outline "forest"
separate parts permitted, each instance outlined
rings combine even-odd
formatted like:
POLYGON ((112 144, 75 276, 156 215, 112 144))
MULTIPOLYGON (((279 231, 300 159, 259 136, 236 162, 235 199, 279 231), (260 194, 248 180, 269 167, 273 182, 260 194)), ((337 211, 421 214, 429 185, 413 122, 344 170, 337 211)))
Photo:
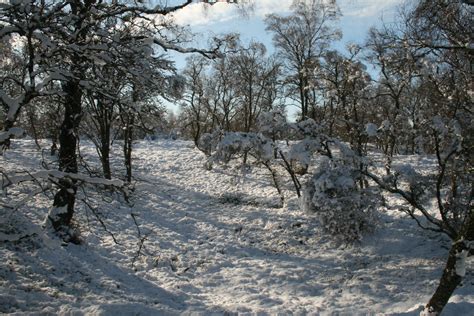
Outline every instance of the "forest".
MULTIPOLYGON (((473 2, 469 0, 409 0, 398 8, 396 21, 371 27, 364 41, 336 49, 335 43, 342 39, 340 0, 294 0, 287 14, 267 13, 263 21, 273 47, 243 37, 237 32, 209 36, 206 42, 195 43, 195 29, 175 22, 174 14, 196 4, 212 11, 216 1, 70 0, 7 0, 0 3, 0 258, 0 313, 35 315, 277 315, 474 315, 474 166, 474 91, 473 2), (177 53, 186 56, 185 67, 177 67, 173 58, 177 53)), ((236 7, 242 19, 252 15, 256 0, 238 0, 216 4, 236 7)))

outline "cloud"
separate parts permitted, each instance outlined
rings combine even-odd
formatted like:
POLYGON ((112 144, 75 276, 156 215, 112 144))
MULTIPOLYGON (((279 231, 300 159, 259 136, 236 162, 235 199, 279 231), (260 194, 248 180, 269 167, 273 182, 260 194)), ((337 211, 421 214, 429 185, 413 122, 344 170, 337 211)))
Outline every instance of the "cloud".
MULTIPOLYGON (((178 11, 174 15, 175 21, 181 25, 200 26, 215 23, 228 21, 241 18, 238 8, 234 5, 223 3, 217 3, 211 6, 201 3, 194 3, 178 11)), ((357 18, 374 17, 379 17, 383 12, 393 11, 396 6, 403 3, 405 0, 336 0, 344 16, 357 18)), ((280 14, 289 12, 290 5, 294 0, 253 0, 254 5, 254 9, 250 16, 261 18, 268 14, 275 13, 280 14)))
POLYGON ((176 22, 181 25, 190 25, 192 26, 209 24, 210 23, 219 21, 220 22, 228 20, 233 19, 237 12, 234 7, 230 6, 230 5, 218 3, 212 6, 212 8, 206 8, 207 5, 200 3, 193 3, 183 9, 179 10, 173 15, 176 22))
MULTIPOLYGON (((178 24, 196 26, 228 21, 234 19, 241 18, 238 8, 234 5, 223 3, 217 3, 211 6, 201 3, 194 3, 179 11, 174 14, 175 20, 178 24)), ((292 0, 254 0, 254 9, 251 13, 251 16, 262 17, 271 13, 281 13, 288 12, 291 4, 292 0)))
POLYGON ((293 1, 291 0, 277 0, 279 1, 271 0, 259 0, 261 1, 256 1, 255 15, 260 16, 264 16, 268 14, 275 13, 282 13, 289 12, 289 9, 293 1))
POLYGON ((361 18, 368 17, 377 17, 385 12, 389 11, 393 12, 396 7, 397 6, 405 2, 405 0, 343 0, 339 0, 338 3, 344 16, 349 17, 357 17, 361 18))

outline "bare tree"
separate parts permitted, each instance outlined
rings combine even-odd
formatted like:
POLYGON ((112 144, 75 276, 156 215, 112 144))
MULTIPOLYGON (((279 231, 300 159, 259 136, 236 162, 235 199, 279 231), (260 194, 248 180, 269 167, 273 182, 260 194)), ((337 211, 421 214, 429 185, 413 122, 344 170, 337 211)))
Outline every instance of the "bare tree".
POLYGON ((193 57, 188 58, 186 67, 182 74, 185 78, 186 86, 185 92, 181 106, 183 112, 182 116, 186 122, 183 128, 190 131, 189 132, 196 146, 202 134, 210 131, 207 123, 209 114, 208 109, 208 96, 206 93, 206 86, 208 79, 206 76, 206 72, 208 64, 207 60, 201 57, 193 57))
POLYGON ((331 42, 340 38, 341 34, 334 24, 338 19, 340 14, 337 6, 334 1, 310 0, 295 0, 291 6, 292 12, 289 16, 283 16, 272 14, 267 16, 265 20, 267 31, 273 34, 273 42, 276 47, 286 69, 287 76, 286 83, 292 88, 289 96, 293 97, 301 109, 301 118, 302 120, 308 117, 311 106, 315 106, 314 101, 309 89, 310 85, 309 83, 314 67, 318 62, 323 53, 329 46, 331 42))
MULTIPOLYGON (((182 33, 180 28, 163 18, 170 13, 181 9, 191 4, 193 0, 181 1, 174 5, 159 6, 151 7, 142 3, 113 2, 105 4, 101 2, 83 0, 65 1, 58 0, 50 2, 37 1, 2 4, 0 9, 1 33, 2 40, 10 36, 17 36, 27 53, 21 78, 6 75, 3 80, 15 86, 15 95, 2 88, 0 92, 0 100, 7 113, 0 139, 1 144, 7 144, 12 133, 12 128, 22 108, 38 96, 56 93, 60 95, 64 112, 59 135, 59 170, 68 174, 77 174, 79 170, 77 156, 78 129, 83 115, 83 102, 87 92, 94 87, 95 81, 88 76, 93 65, 106 65, 120 58, 122 52, 138 49, 151 53, 156 49, 178 51, 184 53, 199 53, 208 57, 216 57, 219 53, 219 49, 223 41, 216 39, 215 47, 209 51, 180 45, 182 33), (109 27, 110 23, 120 26, 129 27, 131 31, 126 37, 115 36, 114 29, 109 27), (45 89, 52 82, 60 83, 59 91, 49 91, 45 89), (148 30, 147 34, 132 32, 137 29, 148 30)), ((64 177, 58 181, 59 190, 54 198, 53 206, 48 215, 48 225, 60 234, 65 240, 69 239, 71 226, 78 187, 74 178, 64 177)), ((130 71, 130 77, 139 78, 141 74, 130 71)), ((143 77, 134 81, 140 84, 144 81, 143 77)))
POLYGON ((266 48, 262 43, 251 42, 248 47, 243 47, 239 52, 232 56, 230 62, 236 70, 236 87, 237 92, 240 97, 239 104, 240 113, 239 118, 241 125, 237 127, 240 131, 247 132, 254 130, 261 113, 271 111, 278 96, 277 84, 280 69, 280 65, 271 57, 266 57, 266 48))
MULTIPOLYGON (((472 7, 457 0, 438 0, 434 1, 420 0, 413 9, 403 12, 402 27, 396 32, 373 33, 372 46, 382 69, 385 90, 395 106, 396 116, 401 117, 405 114, 408 102, 399 96, 409 90, 408 97, 414 98, 421 103, 411 116, 423 130, 419 137, 419 141, 426 151, 436 157, 437 168, 434 173, 424 178, 409 166, 400 167, 395 170, 388 170, 388 177, 381 178, 370 172, 366 174, 385 190, 398 194, 408 202, 411 207, 405 211, 417 222, 420 227, 448 235, 452 242, 445 268, 438 287, 426 306, 424 313, 428 315, 436 315, 440 314, 454 291, 461 282, 465 272, 465 259, 473 253, 474 229, 473 201, 474 197, 474 179, 471 171, 473 167, 472 150, 474 145, 472 122, 473 118, 472 101, 469 91, 472 87, 472 62, 473 51, 470 44, 473 40, 470 30, 472 23, 472 7), (436 201, 436 214, 431 213, 424 203, 428 198, 436 201), (421 214, 424 220, 420 220, 417 214, 421 214)), ((391 117, 395 133, 404 127, 396 123, 396 117, 391 117)))

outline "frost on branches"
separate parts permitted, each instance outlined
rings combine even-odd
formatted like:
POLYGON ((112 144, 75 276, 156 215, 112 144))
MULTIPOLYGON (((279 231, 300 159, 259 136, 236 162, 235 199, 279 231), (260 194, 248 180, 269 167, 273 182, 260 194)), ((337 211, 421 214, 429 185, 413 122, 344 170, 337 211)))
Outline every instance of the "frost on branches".
POLYGON ((286 115, 284 109, 279 108, 275 108, 270 111, 261 113, 260 117, 258 121, 258 128, 261 133, 267 137, 275 141, 279 139, 283 139, 285 135, 288 131, 289 124, 287 121, 286 115))
POLYGON ((293 183, 296 193, 300 199, 302 209, 316 214, 324 230, 338 239, 349 242, 361 239, 364 233, 372 231, 376 224, 376 209, 381 205, 381 197, 378 190, 369 187, 361 171, 366 165, 366 160, 359 156, 348 146, 336 139, 330 138, 323 132, 324 128, 311 119, 292 124, 287 123, 283 120, 278 120, 279 116, 274 113, 264 113, 260 128, 262 133, 229 132, 216 137, 217 133, 202 135, 200 142, 201 146, 210 156, 210 161, 228 163, 234 159, 248 155, 253 158, 252 162, 265 166, 272 174, 275 186, 283 200, 283 195, 277 170, 285 170, 293 183), (278 127, 276 132, 281 136, 284 130, 283 126, 286 126, 286 136, 290 135, 298 140, 290 142, 287 138, 285 147, 283 142, 273 141, 270 137, 274 138, 275 134, 271 133, 273 127, 278 127), (299 175, 308 172, 310 165, 315 167, 309 180, 304 187, 300 184, 299 175))
POLYGON ((220 142, 217 147, 215 159, 225 162, 231 161, 232 157, 238 154, 247 153, 254 157, 260 161, 268 161, 272 159, 273 153, 273 142, 265 137, 261 134, 252 133, 230 132, 225 135, 220 142))
POLYGON ((358 183, 360 182, 362 175, 359 170, 348 164, 344 164, 339 160, 324 157, 312 177, 305 186, 301 200, 301 206, 304 211, 308 212, 315 213, 322 227, 326 232, 340 240, 348 242, 360 240, 364 233, 372 232, 377 222, 377 209, 381 203, 381 198, 378 191, 365 187, 361 188, 358 183))
POLYGON ((223 132, 219 129, 218 129, 211 133, 204 133, 199 139, 197 143, 197 148, 203 152, 206 156, 211 156, 212 154, 216 149, 216 148, 220 141, 223 135, 223 132))

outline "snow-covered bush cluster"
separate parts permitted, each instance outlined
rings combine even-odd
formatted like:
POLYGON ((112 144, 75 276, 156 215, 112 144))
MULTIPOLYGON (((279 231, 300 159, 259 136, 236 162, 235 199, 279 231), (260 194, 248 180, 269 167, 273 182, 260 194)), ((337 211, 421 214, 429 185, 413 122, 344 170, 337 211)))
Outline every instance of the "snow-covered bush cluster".
POLYGON ((205 133, 201 136, 197 142, 197 148, 202 151, 202 152, 208 156, 209 156, 215 151, 218 144, 219 144, 221 137, 222 139, 223 134, 221 130, 218 129, 211 133, 205 133))
POLYGON ((289 150, 288 155, 289 160, 291 163, 292 167, 297 174, 303 175, 307 173, 310 164, 314 153, 321 149, 321 146, 319 142, 313 139, 306 138, 296 143, 292 144, 289 150))
MULTIPOLYGON (((291 181, 300 201, 300 205, 302 209, 316 214, 323 230, 337 239, 349 242, 360 240, 365 233, 372 232, 376 226, 377 210, 380 206, 381 198, 378 191, 369 186, 360 169, 365 166, 365 158, 359 156, 348 146, 337 139, 330 138, 323 132, 324 128, 312 119, 308 119, 297 123, 284 123, 291 132, 286 134, 298 139, 284 142, 275 142, 261 133, 226 132, 221 138, 219 142, 215 143, 216 138, 206 134, 200 140, 204 148, 214 148, 210 160, 226 164, 237 158, 244 158, 242 162, 247 163, 246 157, 251 157, 253 163, 264 165, 270 171, 273 178, 275 186, 282 197, 281 178, 286 178, 287 184, 291 181), (303 187, 299 178, 304 174, 307 182, 303 187), (283 176, 279 170, 286 171, 287 177, 283 176)), ((263 118, 275 118, 274 113, 263 114, 263 118)), ((263 124, 262 130, 268 135, 268 124, 263 124)), ((267 123, 272 120, 262 120, 267 123)))
POLYGON ((307 212, 315 213, 322 227, 326 232, 340 240, 349 241, 356 241, 362 238, 364 233, 372 232, 376 226, 377 220, 377 210, 381 205, 381 198, 378 192, 372 188, 361 188, 360 184, 363 180, 360 171, 349 165, 344 164, 339 161, 332 159, 326 158, 319 161, 321 161, 312 177, 305 186, 301 200, 301 208, 307 212))
POLYGON ((265 137, 261 134, 251 133, 229 132, 223 136, 222 140, 217 144, 214 159, 224 162, 229 162, 236 154, 248 154, 254 157, 260 161, 267 161, 272 159, 273 153, 273 142, 265 137))
POLYGON ((269 111, 262 112, 258 121, 257 124, 259 132, 275 141, 275 140, 279 139, 283 139, 285 135, 288 131, 289 124, 286 117, 286 113, 280 108, 276 108, 269 111))
MULTIPOLYGON (((381 196, 375 187, 404 201, 390 206, 413 219, 421 228, 449 236, 452 244, 440 286, 425 309, 438 315, 463 276, 464 254, 474 253, 473 174, 474 132, 472 74, 472 1, 444 0, 419 0, 400 14, 400 21, 370 30, 365 43, 349 44, 344 52, 333 49, 333 43, 343 37, 337 25, 340 14, 336 1, 314 0, 294 0, 287 15, 268 14, 263 22, 273 38, 274 49, 268 51, 263 43, 241 41, 237 33, 213 37, 206 46, 191 48, 192 28, 183 27, 173 18, 174 14, 201 1, 174 1, 154 6, 146 1, 12 0, 0 3, 0 157, 20 137, 33 136, 38 152, 47 140, 51 147, 51 160, 43 156, 41 165, 23 175, 21 164, 7 170, 0 160, 0 209, 26 210, 27 201, 12 193, 23 185, 30 201, 42 194, 48 197, 47 227, 66 242, 80 242, 72 228, 83 227, 76 210, 91 212, 101 227, 108 232, 104 216, 90 200, 91 193, 104 197, 111 191, 118 194, 112 198, 128 206, 132 195, 140 195, 140 180, 132 172, 138 165, 147 166, 148 160, 134 152, 134 142, 155 131, 189 139, 205 154, 207 171, 195 170, 209 176, 214 163, 241 164, 246 175, 257 176, 262 169, 273 184, 281 198, 277 205, 290 210, 298 197, 303 208, 315 214, 322 230, 339 239, 355 242, 376 227, 381 196), (169 51, 199 54, 188 59, 186 68, 179 73, 169 55, 169 51), (80 154, 80 142, 88 138, 94 145, 98 160, 80 154), (164 109, 166 103, 180 104, 181 110, 178 117, 164 109), (296 122, 289 122, 286 111, 297 106, 296 122), (431 162, 428 168, 418 165, 424 159, 431 162)), ((219 200, 230 205, 259 204, 260 200, 241 195, 232 186, 219 200)), ((140 241, 137 257, 141 253, 145 240, 135 215, 131 213, 140 241)), ((223 1, 242 8, 245 4, 235 1, 223 1)), ((249 185, 242 180, 231 185, 249 185)))

